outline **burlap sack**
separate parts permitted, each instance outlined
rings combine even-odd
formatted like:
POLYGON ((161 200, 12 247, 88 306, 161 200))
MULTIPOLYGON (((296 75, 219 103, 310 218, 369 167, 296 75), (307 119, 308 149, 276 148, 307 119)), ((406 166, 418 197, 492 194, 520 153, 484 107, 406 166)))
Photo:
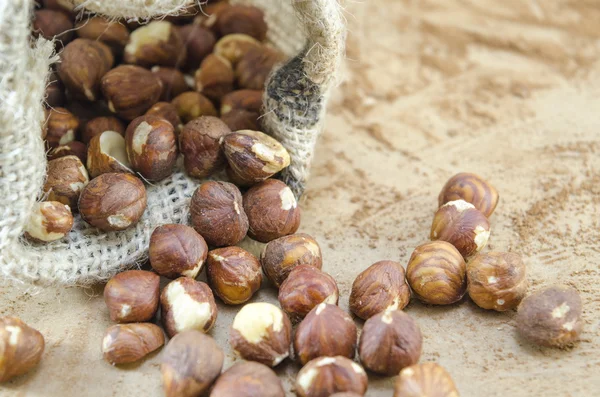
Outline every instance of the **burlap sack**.
MULTIPOLYGON (((135 227, 123 232, 103 233, 87 225, 77 217, 75 227, 66 239, 46 245, 33 245, 22 239, 23 226, 27 222, 32 206, 38 198, 45 176, 46 164, 44 148, 40 133, 43 116, 41 104, 50 63, 57 61, 52 43, 41 39, 30 45, 29 41, 31 13, 33 9, 33 0, 0 1, 0 273, 3 278, 26 283, 45 284, 84 285, 107 279, 117 272, 141 262, 145 259, 150 234, 157 225, 167 223, 186 223, 189 199, 199 183, 179 171, 161 183, 148 187, 148 206, 142 219, 135 227)), ((337 0, 245 0, 264 9, 269 26, 269 42, 293 58, 273 74, 268 82, 264 100, 266 108, 265 125, 267 130, 284 144, 292 155, 292 164, 282 176, 299 196, 304 188, 315 142, 322 125, 329 90, 333 84, 343 55, 345 34, 343 20, 337 0)), ((70 0, 84 10, 115 17, 145 18, 176 13, 192 0, 70 0)))

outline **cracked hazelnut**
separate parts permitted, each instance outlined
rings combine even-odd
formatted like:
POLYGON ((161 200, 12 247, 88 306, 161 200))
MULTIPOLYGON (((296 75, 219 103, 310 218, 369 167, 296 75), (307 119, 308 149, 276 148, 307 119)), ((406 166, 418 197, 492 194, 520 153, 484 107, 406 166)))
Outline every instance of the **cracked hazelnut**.
POLYGON ((179 27, 179 32, 186 46, 187 51, 186 52, 187 55, 183 64, 185 70, 196 70, 200 65, 204 58, 213 52, 216 40, 214 33, 207 29, 196 24, 190 24, 179 27))
POLYGON ((93 40, 97 40, 102 42, 111 48, 113 54, 118 55, 122 52, 129 39, 129 31, 126 26, 116 21, 112 21, 104 17, 98 16, 92 16, 77 23, 75 27, 77 35, 82 38, 93 40))
POLYGON ((337 392, 351 392, 363 396, 367 390, 368 384, 368 378, 363 368, 358 364, 346 357, 340 356, 335 357, 320 357, 312 360, 305 365, 298 373, 295 386, 298 397, 328 397, 337 392))
POLYGON ((77 141, 71 141, 64 145, 56 147, 48 152, 48 160, 53 160, 57 158, 73 155, 79 158, 84 165, 87 161, 87 147, 84 143, 77 141))
POLYGON ((120 324, 114 325, 108 328, 103 339, 102 346, 102 351, 104 359, 112 365, 126 364, 138 361, 159 348, 164 344, 165 340, 163 332, 157 325, 150 323, 134 323, 132 324, 120 324))
POLYGON ((248 361, 246 362, 238 362, 233 365, 218 378, 210 394, 211 397, 285 397, 285 392, 281 382, 274 371, 266 365, 255 362, 248 361))
POLYGON ((220 146, 220 139, 232 132, 222 121, 215 117, 211 116, 203 116, 191 121, 184 126, 179 138, 181 151, 184 156, 184 166, 187 173, 191 176, 197 178, 203 178, 207 177, 223 168, 225 164, 225 157, 220 146))
POLYGON ((248 219, 243 209, 242 196, 238 188, 234 185, 226 182, 214 181, 208 181, 199 186, 192 196, 190 210, 192 227, 203 236, 211 246, 224 246, 238 244, 245 236, 248 229, 248 219))
MULTIPOLYGON (((221 116, 221 120, 233 131, 249 130, 253 130, 255 131, 260 129, 260 116, 258 113, 249 111, 242 109, 234 109, 221 116)), ((234 181, 239 178, 239 184, 244 185, 248 183, 233 173, 227 172, 233 182, 234 181)), ((231 171, 230 167, 227 171, 231 171)))
POLYGON ((519 306, 516 318, 517 330, 524 338, 538 345, 550 347, 563 347, 574 344, 578 339, 583 327, 582 312, 582 302, 578 292, 573 287, 564 286, 551 286, 537 291, 524 298, 519 306))
POLYGON ((75 156, 65 156, 48 162, 46 181, 43 188, 44 193, 47 193, 47 201, 57 201, 65 205, 69 205, 72 210, 77 209, 77 205, 80 195, 89 181, 88 173, 79 158, 75 156))
POLYGON ((58 240, 66 236, 70 231, 73 225, 73 216, 68 206, 56 201, 49 201, 35 203, 31 211, 29 220, 24 229, 25 234, 29 239, 40 242, 50 242, 58 240))
POLYGON ((470 297, 481 308, 499 311, 506 311, 517 307, 526 294, 527 289, 526 268, 519 255, 513 253, 491 252, 486 254, 480 254, 473 258, 467 265, 467 277, 468 285, 467 289, 470 297))
POLYGON ((212 337, 195 330, 189 330, 178 334, 173 337, 162 352, 161 365, 161 372, 164 392, 167 397, 196 397, 208 390, 216 378, 220 375, 224 359, 224 354, 212 337))
POLYGON ((48 108, 55 108, 63 106, 66 101, 66 98, 64 84, 60 80, 57 73, 53 71, 48 78, 48 85, 46 86, 45 97, 44 95, 45 100, 44 105, 48 108))
POLYGON ((247 304, 239 311, 235 317, 230 331, 229 340, 233 350, 243 358, 247 360, 259 362, 272 367, 276 366, 289 356, 292 327, 290 321, 283 311, 269 303, 260 302, 247 304))
POLYGON ((436 213, 432 225, 430 238, 433 240, 447 241, 456 247, 459 252, 466 258, 478 252, 486 246, 490 235, 490 225, 487 218, 471 204, 463 200, 458 200, 449 202, 440 207, 436 213))
POLYGON ((417 363, 420 357, 422 348, 422 336, 418 324, 407 314, 399 310, 387 310, 371 317, 364 324, 359 343, 359 356, 364 367, 376 373, 390 376, 395 375, 403 368, 417 363))
POLYGON ((323 302, 318 305, 310 311, 298 326, 295 333, 294 342, 294 350, 300 362, 304 364, 315 358, 323 356, 341 356, 352 358, 355 356, 357 341, 357 329, 350 315, 336 305, 323 302))
POLYGON ((208 252, 208 247, 203 237, 190 227, 182 224, 170 224, 157 227, 153 232, 150 238, 149 251, 149 258, 152 268, 160 275, 172 279, 182 276, 189 277, 193 279, 200 273, 206 260, 208 252))
POLYGON ((303 319, 313 308, 322 303, 337 305, 339 297, 339 291, 334 278, 330 275, 310 265, 298 265, 291 271, 289 275, 281 285, 278 296, 278 299, 282 308, 289 316, 293 322, 297 322, 303 319))
POLYGON ((265 40, 268 28, 265 20, 263 11, 258 8, 253 6, 237 5, 233 5, 223 9, 218 13, 218 17, 216 23, 216 27, 221 36, 238 33, 245 34, 261 41, 265 40))
POLYGON ((70 18, 64 13, 56 10, 48 9, 35 10, 32 25, 32 29, 34 37, 38 37, 40 36, 48 40, 57 40, 59 47, 65 45, 71 41, 74 35, 73 30, 73 24, 70 18))
POLYGON ((130 270, 117 274, 109 280, 104 289, 104 299, 112 321, 120 323, 143 322, 151 320, 154 316, 158 308, 159 298, 159 289, 160 277, 153 272, 138 270, 130 270))
POLYGON ((115 131, 107 130, 95 136, 89 143, 87 157, 87 169, 93 179, 102 174, 109 173, 133 173, 132 167, 127 156, 125 139, 122 135, 115 131))
POLYGON ((220 39, 214 46, 214 53, 227 59, 234 67, 244 55, 252 48, 258 48, 262 46, 260 42, 254 38, 246 34, 228 34, 220 39))
POLYGON ((189 91, 181 94, 174 98, 171 103, 174 105, 177 110, 179 116, 185 125, 186 124, 201 116, 217 116, 217 110, 209 99, 197 92, 189 91))
POLYGON ((103 231, 112 231, 123 230, 137 223, 143 214, 147 203, 146 190, 143 183, 137 178, 130 174, 120 173, 105 173, 92 180, 83 191, 79 199, 79 209, 83 220, 103 231))
POLYGON ((76 132, 79 127, 79 120, 71 112, 64 108, 58 107, 59 108, 49 109, 47 121, 47 133, 45 139, 49 149, 55 148, 62 145, 65 145, 75 139, 76 132))
POLYGON ((234 91, 224 96, 221 102, 221 116, 225 115, 233 110, 244 110, 258 114, 262 111, 263 101, 262 103, 263 91, 259 90, 248 90, 244 89, 234 91))
POLYGON ((199 69, 195 72, 195 89, 207 97, 213 100, 219 100, 225 95, 233 91, 235 77, 231 63, 225 58, 221 56, 213 54, 209 54, 202 62, 199 69))
POLYGON ((264 89, 266 81, 276 65, 284 61, 284 59, 281 53, 271 48, 264 46, 249 49, 239 61, 236 66, 235 71, 235 76, 240 87, 247 89, 261 90, 264 89))
POLYGON ((175 106, 168 102, 157 102, 147 111, 145 115, 148 115, 161 117, 168 121, 172 126, 176 135, 183 129, 183 125, 175 107, 175 106))
POLYGON ((420 396, 435 397, 459 397, 459 394, 452 379, 445 369, 436 363, 428 362, 429 363, 417 364, 406 367, 401 371, 398 378, 396 379, 393 397, 416 397, 420 396))
POLYGON ((207 284, 188 277, 182 277, 170 282, 163 290, 160 297, 161 305, 161 314, 164 327, 169 337, 173 337, 174 335, 187 330, 198 330, 203 332, 207 332, 211 329, 215 322, 217 317, 217 309, 213 294, 210 288, 207 284))
POLYGON ((391 261, 380 261, 375 263, 359 274, 353 283, 349 301, 350 310, 357 316, 365 320, 380 312, 387 310, 401 310, 410 302, 410 289, 405 278, 405 271, 401 264, 391 261))
POLYGON ((499 195, 496 189, 481 177, 475 174, 469 173, 458 173, 447 181, 439 195, 439 207, 451 201, 462 200, 472 204, 478 210, 487 217, 491 216, 499 201, 499 195))
POLYGON ((10 316, 0 317, 0 383, 8 381, 15 377, 22 375, 28 372, 38 365, 41 360, 45 345, 44 337, 40 332, 32 328, 16 317, 10 316))
POLYGON ((214 292, 224 303, 234 305, 243 303, 249 300, 260 287, 262 280, 262 275, 260 263, 251 253, 239 247, 231 246, 210 251, 208 255, 207 266, 207 275, 208 281, 214 292))
POLYGON ((135 30, 130 34, 128 42, 124 50, 124 62, 138 65, 148 67, 155 65, 170 66, 175 66, 180 58, 185 56, 186 47, 177 29, 170 23, 166 21, 155 20, 135 30))
POLYGON ((186 81, 184 74, 180 71, 178 69, 166 67, 154 66, 151 70, 152 73, 159 78, 162 84, 162 92, 160 98, 161 101, 170 101, 177 96, 189 90, 189 87, 186 81))
POLYGON ((295 267, 301 265, 307 265, 312 266, 318 269, 322 269, 322 256, 320 246, 314 238, 304 233, 299 233, 286 236, 284 236, 267 243, 262 252, 260 258, 263 270, 268 279, 279 288, 281 285, 295 267))
POLYGON ((126 127, 120 120, 115 117, 109 116, 100 116, 102 117, 97 117, 90 120, 86 123, 82 133, 82 142, 88 145, 95 136, 100 134, 105 131, 113 131, 118 133, 123 136, 125 135, 125 131, 126 127))

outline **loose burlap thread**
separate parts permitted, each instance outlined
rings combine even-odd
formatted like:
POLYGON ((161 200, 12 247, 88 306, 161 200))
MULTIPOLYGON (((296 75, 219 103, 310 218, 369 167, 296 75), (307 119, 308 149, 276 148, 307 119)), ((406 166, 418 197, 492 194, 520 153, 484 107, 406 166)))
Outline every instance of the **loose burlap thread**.
MULTIPOLYGON (((71 285, 87 285, 108 279, 116 273, 145 261, 150 234, 157 225, 168 223, 186 223, 190 197, 200 181, 189 178, 180 170, 162 182, 148 187, 148 206, 140 222, 126 231, 104 233, 86 224, 77 216, 74 228, 65 239, 45 245, 31 244, 23 239, 22 233, 33 206, 40 196, 46 169, 44 146, 40 133, 43 120, 42 100, 50 64, 57 61, 52 43, 40 38, 31 44, 29 39, 33 0, 0 1, 0 195, 0 274, 5 280, 42 285, 56 284, 71 285)), ((302 194, 307 179, 314 146, 322 127, 328 93, 334 84, 344 52, 345 30, 340 8, 336 0, 249 0, 236 2, 254 4, 264 10, 269 27, 268 42, 293 58, 272 74, 267 84, 264 99, 265 110, 264 124, 267 131, 283 143, 291 154, 292 164, 281 176, 298 196, 302 194)), ((70 0, 82 12, 91 12, 117 18, 140 19, 177 14, 191 0, 130 0, 126 1, 70 0)))

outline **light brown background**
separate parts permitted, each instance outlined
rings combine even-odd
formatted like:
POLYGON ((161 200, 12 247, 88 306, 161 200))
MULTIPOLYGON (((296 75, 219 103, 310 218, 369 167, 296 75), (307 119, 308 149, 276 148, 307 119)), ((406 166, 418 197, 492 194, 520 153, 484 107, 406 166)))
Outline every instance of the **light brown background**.
MULTIPOLYGON (((342 295, 340 305, 346 309, 352 279, 369 264, 385 258, 406 263, 413 248, 427 239, 439 189, 450 175, 460 171, 473 171, 489 179, 501 193, 500 204, 491 219, 492 235, 488 250, 510 250, 522 254, 528 268, 531 291, 552 283, 566 283, 579 289, 584 303, 585 330, 578 346, 563 351, 532 346, 515 335, 514 313, 484 312, 467 299, 451 307, 427 307, 413 300, 406 310, 418 320, 424 335, 423 361, 433 360, 448 368, 463 396, 591 396, 600 394, 600 92, 600 1, 594 0, 371 0, 344 3, 350 30, 344 82, 333 96, 326 131, 319 144, 310 185, 303 203, 303 231, 318 237, 325 255, 324 269, 337 277, 342 295)), ((126 369, 113 368, 101 359, 100 345, 103 333, 110 324, 99 286, 91 289, 1 287, 0 314, 16 314, 46 335, 47 349, 40 368, 0 388, 0 396, 161 396, 158 355, 126 369)), ((233 358, 227 346, 227 331, 236 309, 222 306, 216 326, 211 333, 227 351, 227 367, 233 358)), ((392 380, 372 376, 368 396, 391 396, 392 380)), ((290 395, 296 365, 288 363, 278 370, 290 395)), ((265 288, 254 299, 275 301, 275 291, 265 288)))

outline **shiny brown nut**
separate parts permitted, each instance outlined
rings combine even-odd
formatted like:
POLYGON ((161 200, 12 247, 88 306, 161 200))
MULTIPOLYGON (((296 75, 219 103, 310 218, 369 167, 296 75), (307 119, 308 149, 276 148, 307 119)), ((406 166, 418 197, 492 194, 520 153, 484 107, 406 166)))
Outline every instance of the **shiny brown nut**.
POLYGON ((261 262, 263 270, 266 276, 275 286, 280 287, 289 274, 296 266, 305 265, 313 266, 318 269, 322 269, 322 256, 320 247, 316 240, 309 235, 302 233, 298 233, 276 239, 266 244, 261 254, 261 262))
POLYGON ((211 397, 285 397, 285 392, 282 384, 274 371, 266 365, 255 362, 248 361, 246 362, 238 362, 233 365, 218 378, 210 394, 211 397))
POLYGON ((203 178, 207 177, 223 168, 226 161, 220 145, 221 138, 232 132, 222 121, 215 117, 211 116, 202 116, 191 121, 186 124, 181 133, 179 138, 181 151, 184 156, 184 166, 187 173, 191 176, 197 178, 203 178))
POLYGON ((122 135, 115 131, 107 130, 95 136, 89 143, 87 157, 87 168, 92 178, 95 178, 99 175, 107 173, 133 173, 132 166, 127 156, 125 139, 122 135))
POLYGON ((52 242, 63 238, 69 233, 73 225, 73 216, 68 206, 56 201, 50 201, 35 203, 31 211, 30 217, 24 229, 26 237, 33 241, 44 242, 52 242))
POLYGON ((234 67, 248 51, 253 48, 258 48, 262 46, 260 42, 254 38, 246 34, 228 34, 220 39, 214 46, 214 53, 227 59, 234 67))
POLYGON ((195 81, 195 87, 196 91, 213 100, 219 100, 225 95, 233 91, 235 77, 231 63, 225 58, 221 56, 213 54, 209 54, 202 62, 194 77, 195 81))
POLYGON ((451 201, 463 200, 474 205, 474 207, 487 217, 490 217, 494 211, 499 201, 499 195, 496 189, 481 177, 475 174, 469 173, 458 173, 447 181, 439 195, 439 207, 451 201))
POLYGON ((102 117, 97 117, 90 120, 86 123, 82 133, 82 142, 87 145, 97 135, 105 131, 113 131, 118 133, 123 136, 125 135, 125 131, 126 127, 118 118, 110 116, 100 116, 102 117))
POLYGON ((219 1, 215 3, 211 3, 207 4, 202 7, 202 13, 194 18, 193 24, 209 29, 213 32, 220 35, 217 28, 216 24, 219 16, 224 10, 232 6, 228 1, 219 1))
POLYGON ((15 377, 22 375, 28 372, 38 365, 41 360, 45 345, 44 337, 40 332, 30 327, 18 318, 12 316, 0 317, 0 383, 8 381, 15 377))
POLYGON ((248 301, 261 286, 262 278, 260 263, 257 258, 249 252, 239 247, 231 246, 210 251, 208 255, 207 266, 207 273, 208 281, 214 292, 224 303, 232 305, 240 304, 248 301))
POLYGON ((235 71, 235 75, 239 86, 246 89, 260 90, 264 89, 267 78, 271 73, 277 64, 281 63, 284 59, 282 54, 271 48, 262 45, 262 47, 249 49, 239 61, 236 66, 235 71))
POLYGON ((172 125, 165 119, 159 116, 143 115, 133 120, 127 128, 125 138, 127 156, 132 169, 137 172, 149 181, 159 181, 171 175, 175 166, 177 158, 177 139, 172 125))
POLYGON ((468 285, 467 290, 472 300, 481 308, 499 311, 505 311, 516 308, 525 296, 527 289, 526 267, 518 254, 499 252, 491 252, 484 254, 480 254, 473 258, 467 265, 467 277, 468 285))
POLYGON ((174 98, 171 103, 176 107, 179 116, 184 124, 186 124, 195 119, 201 116, 217 116, 217 110, 209 99, 197 92, 189 91, 181 94, 174 98))
POLYGON ((45 139, 47 148, 51 149, 60 146, 65 145, 75 139, 76 132, 79 127, 79 120, 70 112, 67 109, 60 107, 48 110, 48 116, 46 124, 47 128, 47 133, 45 139))
POLYGON ((76 210, 80 195, 89 181, 89 176, 84 166, 77 156, 65 156, 48 162, 46 180, 43 189, 47 196, 47 201, 57 201, 65 205, 69 205, 72 211, 76 210))
POLYGON ((216 42, 216 38, 213 32, 197 24, 190 24, 179 27, 179 32, 186 47, 186 56, 183 65, 185 70, 196 70, 200 65, 203 59, 207 56, 212 53, 216 42))
MULTIPOLYGON (((250 130, 256 131, 261 129, 260 120, 259 121, 260 116, 258 113, 249 111, 242 109, 234 109, 225 114, 221 116, 221 120, 233 131, 250 130)), ((239 177, 233 174, 232 181, 239 177)), ((242 180, 239 182, 243 185, 248 183, 242 180)))
POLYGON ((189 90, 190 89, 186 81, 183 73, 177 69, 167 67, 153 66, 151 72, 159 78, 162 84, 162 90, 160 98, 161 101, 170 101, 177 96, 189 90))
POLYGON ((150 323, 134 323, 132 324, 119 324, 109 327, 106 332, 102 342, 102 348, 103 358, 112 365, 117 365, 130 363, 138 361, 159 348, 164 344, 165 340, 163 332, 157 325, 150 323))
POLYGON ((244 89, 234 91, 224 96, 221 102, 221 116, 225 115, 233 110, 244 110, 258 114, 261 113, 263 104, 263 91, 259 90, 250 90, 244 89))
POLYGON ((534 343, 543 346, 560 348, 574 344, 578 340, 584 324, 582 317, 582 303, 579 293, 573 287, 564 286, 551 286, 537 291, 524 298, 519 306, 516 318, 517 330, 521 336, 534 343))
POLYGON ((189 277, 193 279, 200 273, 206 260, 208 252, 208 247, 203 237, 190 227, 185 225, 177 224, 169 224, 157 227, 153 232, 150 239, 149 250, 149 258, 152 268, 160 275, 172 279, 182 276, 189 277))
POLYGON ((368 378, 363 368, 358 364, 346 357, 340 356, 335 357, 321 357, 314 359, 306 364, 299 372, 295 383, 296 393, 299 397, 328 397, 337 392, 351 392, 363 396, 367 390, 368 384, 368 378))
POLYGON ((422 349, 422 336, 418 324, 407 314, 400 310, 387 310, 369 318, 364 324, 359 343, 359 356, 364 367, 376 373, 390 376, 398 374, 401 369, 417 363, 420 357, 422 349))
POLYGON ((112 321, 120 323, 143 322, 151 320, 154 316, 158 308, 159 298, 159 289, 160 277, 153 272, 138 270, 130 270, 117 274, 109 280, 104 289, 104 299, 112 321))
POLYGON ((165 330, 170 337, 187 330, 198 330, 203 332, 207 332, 211 329, 215 322, 217 317, 217 309, 213 294, 210 288, 207 284, 188 277, 181 277, 170 282, 163 290, 160 297, 162 322, 165 330))
POLYGON ((127 120, 132 120, 137 117, 143 115, 151 106, 157 102, 162 92, 162 83, 152 72, 138 66, 128 65, 121 65, 109 71, 101 80, 101 87, 103 94, 107 101, 109 109, 114 113, 127 120))
POLYGON ((63 106, 66 102, 66 98, 64 84, 60 80, 56 72, 51 72, 51 73, 48 79, 48 84, 46 88, 45 95, 45 100, 44 105, 48 108, 55 108, 63 106))
POLYGON ((87 39, 79 38, 68 44, 60 54, 61 60, 58 66, 58 74, 71 95, 76 99, 90 101, 97 101, 100 97, 100 90, 101 80, 109 71, 113 65, 114 59, 109 47, 100 42, 87 39))
POLYGON ((250 184, 260 182, 270 177, 290 165, 290 156, 286 149, 275 139, 259 131, 246 130, 242 130, 230 134, 222 138, 222 145, 225 156, 229 165, 234 173, 242 180, 250 184))
POLYGON ((32 25, 32 29, 34 37, 42 37, 48 40, 57 40, 60 46, 65 45, 73 39, 74 34, 72 30, 73 28, 73 24, 70 18, 64 13, 56 10, 46 9, 35 10, 32 25))
POLYGON ((375 263, 359 274, 353 283, 350 296, 349 303, 350 310, 357 316, 364 320, 366 320, 376 314, 386 310, 401 310, 409 303, 411 294, 410 289, 405 278, 405 271, 401 264, 393 261, 380 261, 375 263))
POLYGON ((195 330, 188 330, 174 336, 163 350, 161 360, 161 370, 163 389, 167 397, 196 397, 208 390, 216 378, 220 375, 224 359, 224 354, 212 337, 195 330))
MULTIPOLYGON (((44 8, 47 9, 57 10, 62 12, 66 15, 73 19, 74 15, 74 6, 72 1, 68 0, 41 0, 41 2, 44 8)), ((40 0, 36 1, 40 4, 40 0)))
POLYGON ((218 247, 237 244, 245 237, 249 226, 247 217, 243 209, 242 196, 238 188, 234 185, 226 182, 214 181, 208 181, 199 186, 192 196, 190 209, 192 225, 196 231, 202 235, 210 245, 218 247))
POLYGON ((107 18, 100 16, 92 16, 77 23, 75 27, 76 32, 79 37, 94 40, 100 41, 109 46, 115 55, 120 55, 122 52, 129 39, 129 31, 126 26, 117 21, 112 21, 107 18))
POLYGON ((156 102, 146 113, 146 115, 161 117, 168 121, 173 127, 176 135, 183 129, 183 125, 175 107, 175 106, 168 102, 156 102))
POLYGON ((135 30, 130 34, 128 42, 124 50, 124 62, 138 65, 148 67, 156 65, 169 66, 175 66, 179 58, 185 54, 186 47, 178 31, 175 26, 168 22, 163 20, 155 20, 135 30))
POLYGON ((293 322, 297 322, 303 319, 313 308, 322 303, 337 305, 339 297, 339 292, 337 284, 332 276, 310 265, 298 265, 291 271, 289 275, 281 285, 278 296, 278 299, 282 308, 288 315, 293 322))
POLYGON ((239 311, 235 317, 230 331, 229 340, 234 351, 246 360, 255 361, 272 367, 276 366, 289 356, 292 327, 290 321, 283 311, 269 303, 259 302, 247 304, 239 311))
POLYGON ((464 296, 467 286, 465 261, 455 247, 448 243, 441 241, 436 241, 423 244, 415 248, 409 260, 406 272, 406 278, 414 294, 422 301, 430 304, 447 305, 457 302, 464 296))
POLYGON ((263 11, 258 8, 253 6, 237 5, 233 5, 222 10, 219 14, 216 23, 216 27, 221 36, 237 33, 246 34, 260 41, 265 40, 268 28, 265 20, 263 11))
POLYGON ((48 152, 48 160, 53 160, 57 158, 73 155, 79 158, 84 165, 87 161, 87 147, 84 143, 77 141, 72 141, 63 145, 56 147, 48 152))
POLYGON ((357 344, 357 329, 350 315, 336 305, 323 302, 311 310, 297 327, 294 339, 294 350, 300 362, 304 364, 315 358, 325 356, 342 356, 350 358, 354 358, 357 344))
POLYGON ((396 379, 393 397, 413 397, 421 396, 434 397, 459 397, 458 391, 452 379, 443 367, 433 362, 427 362, 429 363, 417 364, 406 367, 401 371, 399 377, 396 379))
POLYGON ((459 200, 449 202, 440 207, 436 213, 432 224, 430 238, 433 240, 447 241, 456 247, 459 252, 466 258, 475 254, 485 247, 488 241, 490 234, 490 225, 487 218, 471 204, 463 200, 459 200))
POLYGON ((107 173, 94 178, 86 187, 81 194, 78 206, 83 220, 103 231, 112 231, 123 230, 137 223, 145 211, 147 202, 146 191, 143 183, 133 175, 122 173, 107 173))

